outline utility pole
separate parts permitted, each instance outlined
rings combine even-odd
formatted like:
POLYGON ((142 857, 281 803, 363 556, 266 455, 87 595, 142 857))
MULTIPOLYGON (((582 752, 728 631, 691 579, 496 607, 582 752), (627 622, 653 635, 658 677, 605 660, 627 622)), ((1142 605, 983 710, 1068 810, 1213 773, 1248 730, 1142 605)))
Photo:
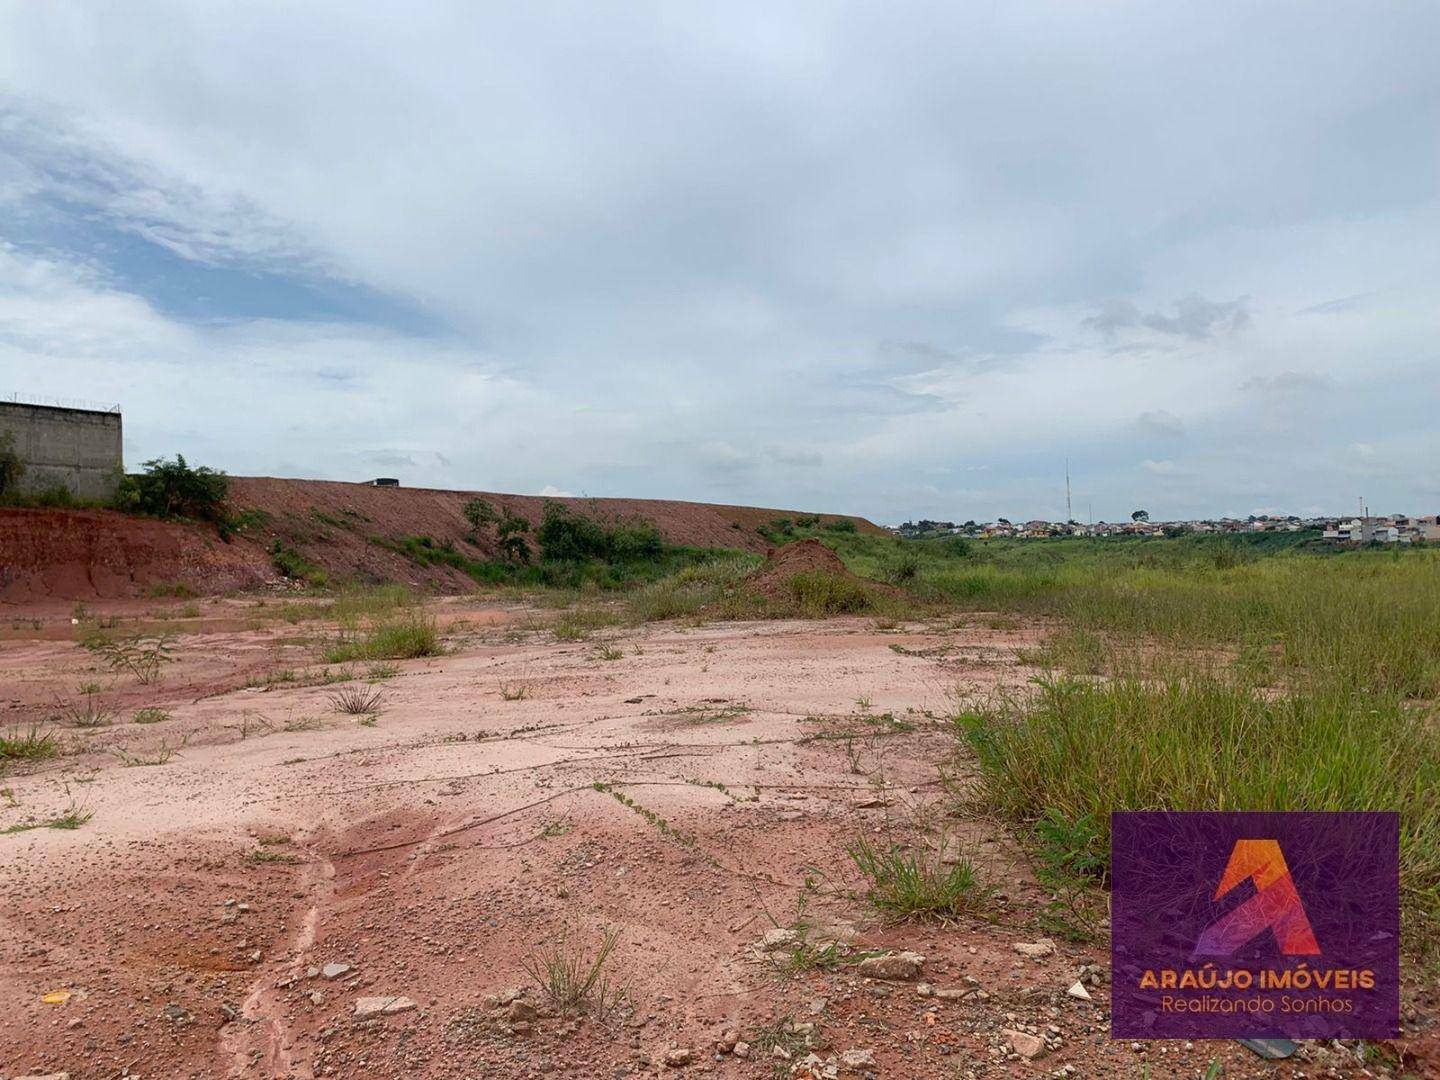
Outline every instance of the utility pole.
POLYGON ((1071 490, 1070 475, 1067 456, 1065 463, 1066 494, 1067 502, 1067 527, 1073 519, 1073 513, 1071 505, 1071 490))

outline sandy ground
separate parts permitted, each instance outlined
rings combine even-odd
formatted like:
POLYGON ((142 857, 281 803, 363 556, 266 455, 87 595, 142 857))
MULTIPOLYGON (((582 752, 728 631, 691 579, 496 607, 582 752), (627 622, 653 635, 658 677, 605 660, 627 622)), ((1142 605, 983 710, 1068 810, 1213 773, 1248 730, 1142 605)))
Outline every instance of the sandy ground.
POLYGON ((868 620, 651 626, 562 643, 521 607, 452 600, 435 605, 452 651, 439 658, 394 663, 394 672, 318 665, 315 652, 331 628, 274 619, 276 603, 228 600, 164 607, 133 602, 108 614, 175 630, 174 660, 157 684, 110 672, 76 644, 68 610, 6 611, 0 642, 0 719, 19 731, 90 695, 113 712, 101 728, 62 727, 67 755, 0 781, 0 831, 75 810, 93 815, 76 830, 32 829, 0 837, 0 1077, 67 1072, 70 1077, 615 1077, 633 1075, 964 1077, 1035 1076, 1201 1077, 1216 1059, 1227 1076, 1371 1076, 1343 1050, 1308 1046, 1300 1059, 1272 1066, 1231 1043, 1131 1044, 1108 1039, 1107 945, 1058 942, 1054 954, 1032 960, 1013 948, 1043 936, 1037 920, 1046 901, 1002 828, 959 809, 941 774, 964 786, 967 768, 951 733, 952 696, 1025 683, 1013 651, 1037 632, 1003 619, 880 628, 868 620), (1000 893, 984 919, 949 925, 883 923, 863 899, 844 848, 863 835, 966 852, 1000 893), (603 1017, 550 1015, 524 968, 538 949, 594 951, 607 927, 620 933, 607 968, 620 1003, 603 1017), (834 968, 789 964, 794 944, 765 952, 764 934, 789 927, 811 946, 840 941, 834 968), (923 971, 909 979, 864 978, 856 960, 892 948, 924 955, 923 971), (382 702, 372 723, 336 711, 331 696, 372 674, 382 702), (355 1014, 360 998, 389 999, 396 1012, 367 1019, 355 1014), (1040 1036, 1040 1055, 1021 1058, 1008 1031, 1040 1036), (142 725, 131 720, 141 707, 164 708, 170 719, 142 725), (1087 970, 1091 1001, 1064 993, 1087 970))

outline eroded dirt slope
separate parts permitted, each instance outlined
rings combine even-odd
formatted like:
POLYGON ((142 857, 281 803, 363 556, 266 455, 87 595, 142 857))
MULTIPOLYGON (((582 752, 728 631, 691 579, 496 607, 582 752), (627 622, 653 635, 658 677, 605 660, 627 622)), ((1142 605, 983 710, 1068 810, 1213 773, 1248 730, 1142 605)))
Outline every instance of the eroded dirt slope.
MULTIPOLYGON (((495 556, 493 535, 471 538, 461 509, 469 499, 480 497, 537 525, 547 499, 531 496, 405 488, 386 489, 340 482, 233 477, 230 502, 235 512, 258 511, 258 522, 225 544, 212 527, 152 520, 106 511, 0 509, 0 605, 142 596, 173 585, 203 595, 254 588, 280 580, 270 552, 277 540, 336 581, 399 582, 439 591, 467 591, 475 583, 461 571, 445 564, 423 565, 383 544, 420 536, 455 545, 464 556, 477 559, 495 556)), ((644 499, 559 499, 577 513, 614 522, 638 518, 653 522, 669 544, 763 552, 768 543, 755 529, 777 518, 796 516, 796 511, 644 499)), ((882 531, 865 519, 847 518, 863 531, 882 531)), ((840 516, 816 515, 828 523, 840 516)))

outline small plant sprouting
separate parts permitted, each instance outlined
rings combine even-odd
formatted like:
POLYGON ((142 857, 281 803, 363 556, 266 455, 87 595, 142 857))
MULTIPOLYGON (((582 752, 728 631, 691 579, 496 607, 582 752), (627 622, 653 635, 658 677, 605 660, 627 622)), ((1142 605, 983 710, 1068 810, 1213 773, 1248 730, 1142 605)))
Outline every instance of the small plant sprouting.
POLYGON ((521 682, 513 683, 500 683, 500 693, 503 700, 508 701, 518 701, 525 700, 531 696, 531 689, 529 684, 521 682))
POLYGON ((27 821, 0 830, 0 835, 10 835, 35 829, 46 828, 62 830, 75 830, 90 821, 94 816, 93 811, 83 806, 72 796, 66 810, 60 814, 48 819, 27 821))
POLYGON ((181 739, 178 745, 171 746, 167 741, 162 741, 158 747, 148 752, 136 754, 130 754, 125 747, 118 747, 112 752, 124 767, 157 766, 167 764, 186 744, 188 740, 187 736, 181 739))
POLYGON ((153 724, 168 721, 172 718, 170 713, 162 708, 154 707, 146 707, 137 710, 132 719, 135 724, 153 724))
POLYGON ((622 650, 612 645, 606 644, 601 647, 596 653, 596 659, 607 662, 622 659, 624 655, 622 650))
POLYGON ((619 930, 604 927, 599 949, 592 957, 569 945, 564 935, 552 948, 538 950, 523 962, 524 967, 550 1006, 564 1016, 589 1010, 602 1019, 627 995, 624 989, 614 987, 604 969, 619 940, 619 930))

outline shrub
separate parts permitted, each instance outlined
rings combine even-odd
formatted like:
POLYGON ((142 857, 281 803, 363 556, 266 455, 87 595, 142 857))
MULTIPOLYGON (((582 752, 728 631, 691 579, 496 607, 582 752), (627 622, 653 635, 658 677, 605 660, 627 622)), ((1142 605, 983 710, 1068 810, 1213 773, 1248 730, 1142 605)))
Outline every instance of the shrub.
POLYGON ((473 534, 477 534, 483 529, 498 522, 500 517, 497 511, 487 500, 477 498, 469 501, 462 508, 463 515, 469 523, 473 534))
POLYGON ((518 563, 528 563, 530 559, 530 550, 528 541, 525 536, 530 528, 528 521, 512 513, 507 513, 497 525, 497 541, 500 553, 507 560, 518 563))
POLYGON ((609 552, 604 528, 592 519, 574 514, 561 504, 554 502, 546 502, 541 523, 536 533, 543 558, 547 560, 568 561, 579 561, 592 558, 603 558, 609 552))
POLYGON ((141 473, 128 475, 122 480, 117 496, 117 504, 122 510, 164 518, 185 517, 221 523, 225 520, 223 505, 228 491, 229 479, 223 472, 204 466, 192 469, 181 455, 177 454, 174 462, 159 457, 143 463, 141 473))
POLYGON ((658 557, 664 550, 658 529, 653 523, 636 520, 608 527, 593 519, 575 514, 559 503, 547 502, 536 535, 543 559, 552 561, 573 562, 592 560, 631 562, 658 557))
POLYGON ((916 578, 920 569, 919 560, 912 554, 907 553, 900 556, 889 568, 888 577, 890 581, 898 585, 908 584, 916 578))
POLYGON ((854 521, 847 519, 839 519, 828 522, 825 527, 828 531, 839 533, 857 533, 857 527, 854 521))
POLYGON ((328 581, 328 576, 323 568, 312 562, 294 548, 287 547, 278 539, 273 542, 270 553, 273 566, 286 578, 301 581, 316 588, 323 587, 328 581))

